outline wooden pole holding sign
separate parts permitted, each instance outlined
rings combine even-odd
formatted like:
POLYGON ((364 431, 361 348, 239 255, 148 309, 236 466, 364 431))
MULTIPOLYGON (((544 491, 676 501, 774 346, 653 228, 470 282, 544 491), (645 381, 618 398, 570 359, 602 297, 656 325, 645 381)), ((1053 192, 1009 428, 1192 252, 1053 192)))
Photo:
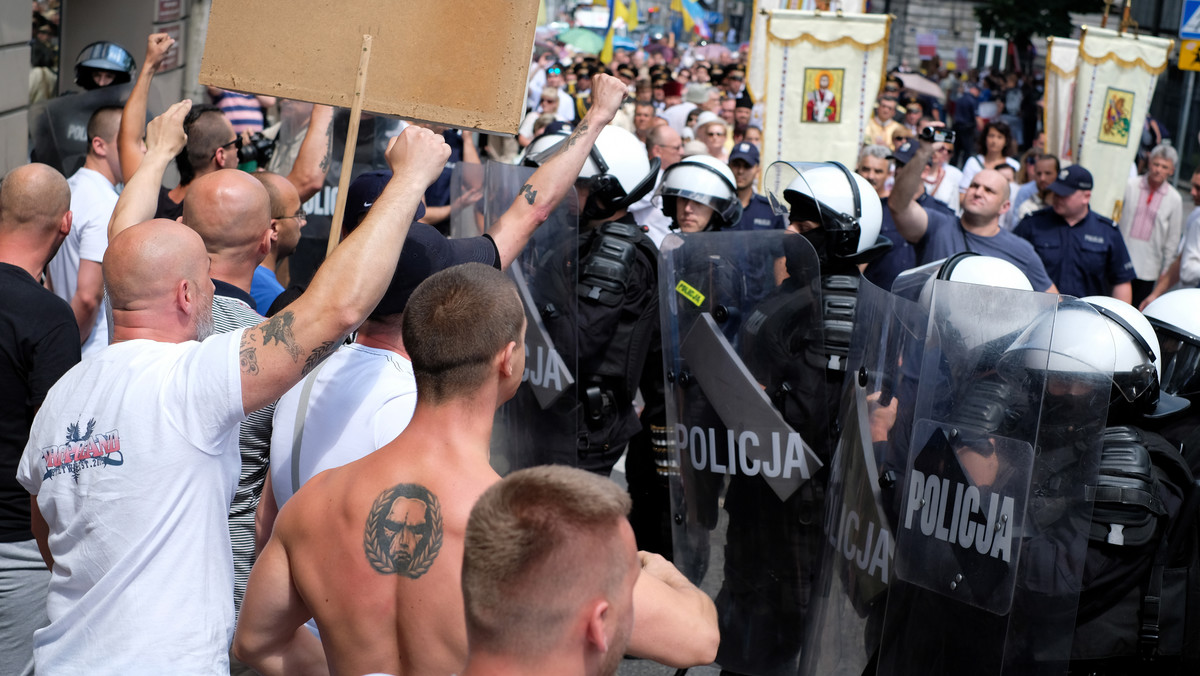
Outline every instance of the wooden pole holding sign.
POLYGON ((372 36, 365 33, 362 37, 362 45, 356 79, 347 135, 338 186, 338 192, 328 240, 326 256, 332 253, 340 241, 349 184, 350 184, 363 104, 366 81, 371 52, 372 36))

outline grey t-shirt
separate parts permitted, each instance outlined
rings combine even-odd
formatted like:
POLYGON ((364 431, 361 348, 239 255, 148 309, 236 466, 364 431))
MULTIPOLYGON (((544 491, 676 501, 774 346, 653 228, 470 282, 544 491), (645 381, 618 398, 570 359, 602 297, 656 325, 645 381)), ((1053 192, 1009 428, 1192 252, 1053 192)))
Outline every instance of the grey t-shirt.
POLYGON ((967 231, 956 216, 936 207, 929 207, 924 209, 928 216, 928 225, 925 235, 915 244, 918 265, 940 260, 966 250, 1006 260, 1017 266, 1028 278, 1034 290, 1045 291, 1051 287, 1052 283, 1031 243, 1002 228, 995 236, 982 236, 967 231))

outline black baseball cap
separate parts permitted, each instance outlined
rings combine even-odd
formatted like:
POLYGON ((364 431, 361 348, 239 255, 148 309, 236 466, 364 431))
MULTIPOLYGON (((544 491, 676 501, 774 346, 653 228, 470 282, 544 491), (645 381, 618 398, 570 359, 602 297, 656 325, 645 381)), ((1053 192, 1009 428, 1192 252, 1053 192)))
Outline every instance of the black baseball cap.
MULTIPOLYGON (((372 315, 389 315, 403 312, 410 296, 419 284, 435 273, 458 264, 476 262, 499 267, 498 251, 493 241, 485 236, 456 239, 448 239, 429 224, 415 222, 426 212, 420 204, 402 248, 401 256, 390 284, 372 315)), ((348 192, 345 222, 346 232, 351 232, 358 224, 358 214, 365 214, 381 193, 393 174, 389 171, 372 171, 361 175, 352 182, 348 192)))
POLYGON ((1061 170, 1057 178, 1048 188, 1058 196, 1068 196, 1079 190, 1093 190, 1093 178, 1089 171, 1079 165, 1072 165, 1061 170))
POLYGON ((757 166, 760 161, 760 154, 758 149, 754 144, 746 142, 741 142, 734 147, 729 156, 729 166, 736 160, 741 160, 752 166, 757 166))

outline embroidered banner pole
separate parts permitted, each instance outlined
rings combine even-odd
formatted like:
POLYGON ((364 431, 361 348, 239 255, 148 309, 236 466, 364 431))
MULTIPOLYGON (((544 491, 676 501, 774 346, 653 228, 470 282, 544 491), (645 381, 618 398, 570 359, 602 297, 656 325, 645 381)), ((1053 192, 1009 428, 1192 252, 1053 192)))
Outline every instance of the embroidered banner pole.
POLYGON ((1085 26, 1079 44, 1073 115, 1074 161, 1091 171, 1094 181, 1090 208, 1103 215, 1119 219, 1120 203, 1139 144, 1140 136, 1159 75, 1165 70, 1173 45, 1173 40, 1127 34, 1085 26))
POLYGON ((767 24, 767 50, 765 67, 764 128, 764 165, 777 160, 798 161, 838 161, 848 166, 855 167, 865 128, 885 75, 888 41, 891 22, 889 15, 810 11, 774 10, 769 13, 767 24))

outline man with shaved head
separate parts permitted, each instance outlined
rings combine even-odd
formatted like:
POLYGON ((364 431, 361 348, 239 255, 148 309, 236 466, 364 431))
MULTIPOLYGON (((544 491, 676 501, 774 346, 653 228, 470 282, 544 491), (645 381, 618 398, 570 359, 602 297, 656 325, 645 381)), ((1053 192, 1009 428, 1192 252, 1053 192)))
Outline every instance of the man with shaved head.
POLYGON ((33 675, 33 632, 47 624, 46 597, 50 573, 42 559, 31 528, 30 500, 16 480, 16 467, 29 437, 32 420, 51 386, 80 359, 79 330, 70 306, 37 283, 43 269, 70 231, 72 220, 68 183, 56 170, 44 164, 30 164, 11 171, 0 185, 0 384, 0 467, 0 599, 0 674, 33 675))
POLYGON ((108 325, 102 302, 104 293, 101 272, 101 262, 108 242, 107 227, 118 197, 116 186, 121 180, 119 157, 116 140, 122 109, 118 107, 103 107, 93 113, 87 126, 88 148, 84 164, 69 180, 74 227, 48 267, 52 289, 57 295, 70 303, 80 330, 83 356, 93 355, 108 344, 108 325))
POLYGON ((986 169, 977 173, 961 200, 962 218, 938 206, 924 207, 915 199, 923 192, 921 172, 932 159, 935 144, 921 136, 919 145, 896 171, 895 183, 887 202, 897 229, 903 238, 915 246, 918 265, 942 259, 963 251, 971 251, 1008 260, 1021 269, 1036 290, 1054 293, 1058 292, 1048 276, 1041 260, 1030 243, 1000 226, 1000 216, 1011 208, 1009 183, 998 171, 986 169))
MULTIPOLYGON (((234 169, 220 169, 203 175, 192 182, 183 211, 183 223, 199 233, 207 251, 214 293, 212 299, 212 322, 215 333, 224 333, 254 326, 265 319, 250 292, 255 272, 270 250, 272 236, 270 200, 265 187, 250 174, 234 169)), ((255 558, 254 517, 267 471, 274 409, 273 403, 249 414, 239 429, 240 478, 229 512, 229 529, 233 551, 235 613, 239 611, 247 580, 255 558)))
MULTIPOLYGON (((99 668, 115 673, 228 674, 228 650, 234 623, 233 566, 227 516, 238 480, 237 427, 248 415, 272 402, 320 363, 377 304, 393 272, 414 213, 427 186, 438 176, 449 152, 443 140, 424 129, 410 128, 400 135, 386 153, 395 175, 362 225, 327 259, 304 295, 278 315, 251 328, 204 337, 211 329, 216 262, 210 268, 209 253, 234 249, 241 236, 207 221, 194 229, 174 221, 152 220, 162 170, 187 142, 181 126, 191 103, 183 100, 149 124, 146 155, 120 197, 109 228, 110 244, 104 260, 104 276, 113 312, 112 345, 68 372, 50 392, 36 417, 16 477, 35 498, 31 506, 33 529, 51 572, 48 599, 49 626, 34 634, 35 659, 40 673, 86 674, 99 668), (211 229, 229 237, 206 244, 198 232, 211 229)), ((246 175, 258 191, 257 197, 218 176, 211 189, 245 205, 268 204, 262 186, 246 175)))
POLYGON ((299 244, 301 228, 306 224, 306 215, 302 208, 299 192, 287 178, 279 174, 265 171, 252 174, 267 191, 270 202, 271 247, 266 257, 255 271, 250 291, 258 306, 260 314, 267 315, 273 302, 284 289, 289 276, 286 262, 299 244))

